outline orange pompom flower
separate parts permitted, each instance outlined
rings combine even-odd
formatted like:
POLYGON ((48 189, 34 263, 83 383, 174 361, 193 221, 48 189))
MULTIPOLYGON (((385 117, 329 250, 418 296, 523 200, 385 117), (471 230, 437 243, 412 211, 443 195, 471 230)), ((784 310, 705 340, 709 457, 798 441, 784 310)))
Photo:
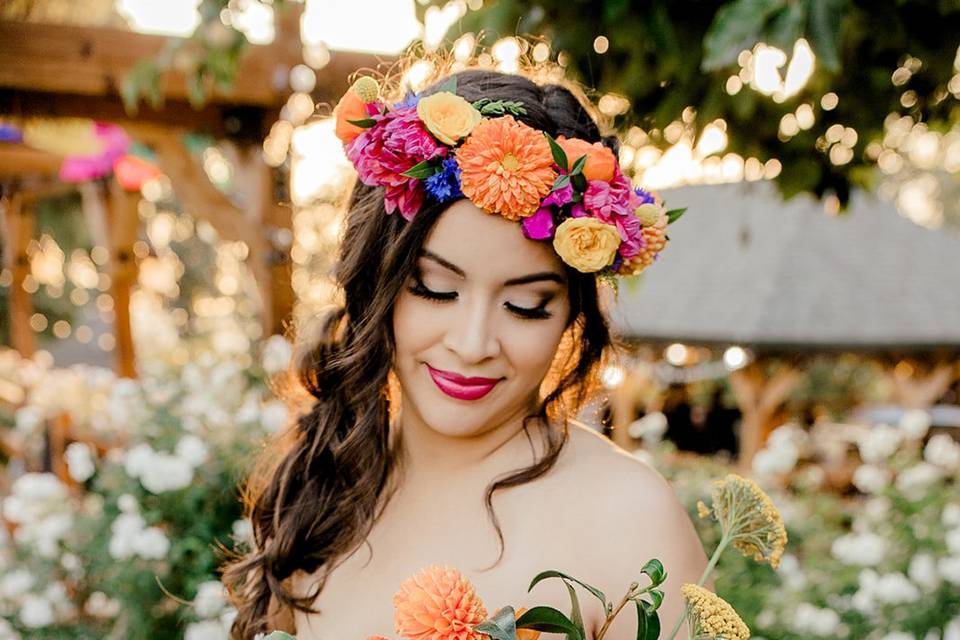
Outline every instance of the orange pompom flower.
POLYGON ((568 162, 567 171, 571 169, 576 160, 585 155, 587 158, 582 171, 584 176, 589 180, 611 181, 615 176, 616 160, 611 149, 599 142, 592 143, 576 138, 567 138, 561 135, 557 139, 557 143, 565 152, 568 162))
POLYGON ((403 582, 393 599, 395 610, 395 632, 406 640, 486 640, 486 635, 473 631, 472 626, 482 622, 487 618, 487 613, 472 584, 455 568, 445 565, 432 565, 421 570, 403 582))
POLYGON ((379 95, 379 86, 374 78, 367 76, 361 76, 352 85, 349 90, 345 93, 336 106, 333 113, 335 118, 335 135, 345 144, 349 143, 363 132, 364 128, 351 123, 350 120, 363 120, 369 117, 367 104, 376 101, 379 95))
POLYGON ((477 206, 515 221, 537 212, 541 200, 550 190, 556 177, 550 146, 543 134, 510 116, 503 116, 484 120, 473 129, 471 134, 457 151, 456 156, 461 172, 461 191, 477 206))

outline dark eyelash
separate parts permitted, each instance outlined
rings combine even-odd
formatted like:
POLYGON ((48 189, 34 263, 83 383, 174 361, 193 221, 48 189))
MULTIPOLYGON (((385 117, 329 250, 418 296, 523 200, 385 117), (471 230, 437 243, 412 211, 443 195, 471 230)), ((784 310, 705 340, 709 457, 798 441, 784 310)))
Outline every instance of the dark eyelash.
POLYGON ((546 301, 538 307, 531 309, 522 307, 518 307, 509 303, 505 303, 505 307, 510 311, 522 319, 544 319, 552 317, 552 313, 546 310, 545 307, 548 301, 546 301))
MULTIPOLYGON (((413 285, 409 287, 409 291, 415 295, 428 300, 440 302, 451 301, 457 298, 457 292, 440 292, 434 291, 426 287, 420 278, 416 278, 413 285)), ((518 317, 522 319, 545 319, 550 318, 553 314, 544 309, 551 299, 547 299, 539 306, 532 309, 518 306, 508 303, 504 303, 505 308, 518 317)))
POLYGON ((409 289, 410 292, 418 296, 429 300, 438 301, 448 301, 456 299, 457 296, 457 292, 438 292, 428 289, 420 279, 416 277, 414 284, 409 289))

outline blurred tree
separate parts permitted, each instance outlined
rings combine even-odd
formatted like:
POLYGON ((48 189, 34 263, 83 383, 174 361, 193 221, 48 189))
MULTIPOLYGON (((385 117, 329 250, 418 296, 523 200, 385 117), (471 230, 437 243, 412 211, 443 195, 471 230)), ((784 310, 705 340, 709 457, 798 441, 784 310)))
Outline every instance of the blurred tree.
MULTIPOLYGON (((878 162, 887 174, 911 162, 911 157, 882 153, 903 140, 884 140, 885 128, 902 115, 921 125, 921 132, 948 133, 960 120, 960 2, 953 0, 687 0, 638 2, 627 0, 488 0, 467 3, 472 9, 445 36, 450 43, 466 32, 480 33, 479 44, 490 45, 500 37, 521 34, 543 39, 575 78, 600 92, 626 98, 630 108, 612 108, 617 127, 636 125, 644 129, 643 143, 666 148, 676 136, 663 134, 674 121, 699 131, 718 118, 726 122, 729 141, 725 151, 765 161, 776 157, 784 168, 775 179, 786 197, 802 192, 834 195, 844 205, 852 184, 872 188, 878 162), (755 77, 751 86, 751 69, 758 64, 758 42, 779 48, 786 56, 768 50, 761 55, 781 56, 779 73, 782 77, 792 56, 803 56, 793 46, 803 37, 815 56, 814 72, 796 93, 789 95, 790 76, 786 73, 787 94, 755 89, 765 81, 755 77)), ((947 140, 956 144, 945 170, 955 178, 960 169, 960 132, 947 140)), ((447 0, 421 0, 421 19, 447 0)))

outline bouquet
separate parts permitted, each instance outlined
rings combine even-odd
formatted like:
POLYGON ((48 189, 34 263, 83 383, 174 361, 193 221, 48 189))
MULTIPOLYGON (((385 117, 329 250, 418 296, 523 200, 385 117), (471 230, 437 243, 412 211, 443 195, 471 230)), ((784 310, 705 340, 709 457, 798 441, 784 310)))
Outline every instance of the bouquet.
MULTIPOLYGON (((696 640, 745 640, 750 637, 749 629, 730 605, 703 586, 710 577, 721 556, 730 546, 759 563, 767 563, 776 568, 785 548, 787 537, 782 518, 768 496, 751 480, 731 474, 713 483, 710 508, 700 501, 698 508, 699 517, 712 519, 719 524, 721 538, 697 584, 682 584, 681 593, 685 603, 684 613, 670 632, 662 633, 658 610, 664 598, 661 586, 668 576, 660 560, 651 559, 641 569, 642 580, 631 583, 623 597, 616 604, 600 590, 574 577, 555 570, 542 571, 531 580, 528 592, 543 580, 558 579, 567 587, 571 604, 569 614, 544 605, 516 610, 511 606, 502 607, 490 617, 470 582, 455 568, 444 565, 432 565, 422 569, 402 583, 393 600, 395 611, 395 634, 406 640, 537 640, 542 632, 565 634, 568 640, 587 640, 578 594, 578 587, 602 603, 606 618, 594 640, 602 640, 614 619, 627 607, 637 611, 637 640, 675 640, 685 620, 689 621, 689 638, 696 640)), ((289 634, 274 631, 262 640, 295 640, 289 634)), ((366 640, 389 640, 382 636, 371 636, 366 640)))

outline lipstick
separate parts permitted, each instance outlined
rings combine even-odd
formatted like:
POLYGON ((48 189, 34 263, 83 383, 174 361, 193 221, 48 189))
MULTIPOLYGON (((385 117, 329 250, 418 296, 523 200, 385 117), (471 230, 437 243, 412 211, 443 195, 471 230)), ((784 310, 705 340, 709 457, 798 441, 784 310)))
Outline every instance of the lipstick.
POLYGON ((427 364, 428 370, 433 381, 442 392, 453 398, 461 400, 477 400, 489 394, 501 379, 497 378, 468 377, 452 372, 436 369, 427 364))

